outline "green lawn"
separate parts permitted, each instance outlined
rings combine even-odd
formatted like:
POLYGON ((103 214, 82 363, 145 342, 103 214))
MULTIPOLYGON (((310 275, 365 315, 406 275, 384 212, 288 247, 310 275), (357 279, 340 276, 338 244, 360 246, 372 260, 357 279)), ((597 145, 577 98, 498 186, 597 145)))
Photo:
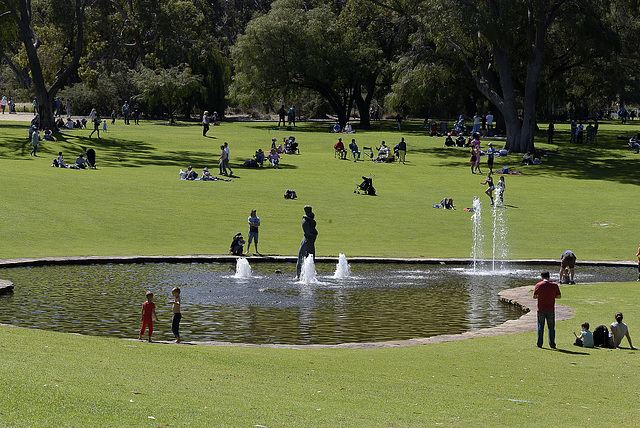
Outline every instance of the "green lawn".
MULTIPOLYGON (((408 427, 433 426, 630 426, 638 419, 638 353, 630 350, 585 350, 572 347, 573 331, 586 319, 593 327, 612 322, 615 311, 623 310, 633 338, 640 344, 637 284, 564 285, 562 303, 577 308, 576 318, 557 324, 559 351, 535 348, 535 332, 414 347, 367 350, 292 349, 163 345, 7 327, 0 327, 0 426, 214 426, 237 427, 311 426, 408 427)), ((44 142, 38 158, 30 157, 25 124, 0 122, 0 161, 3 189, 0 213, 0 257, 144 254, 225 254, 235 232, 247 232, 246 218, 254 207, 262 219, 260 249, 267 254, 296 255, 301 235, 300 221, 304 204, 314 205, 319 232, 318 255, 440 257, 468 257, 471 245, 471 216, 461 209, 482 196, 486 226, 491 221, 481 176, 470 174, 467 150, 441 148, 443 139, 425 137, 416 124, 402 123, 407 131, 399 134, 390 124, 354 134, 361 148, 384 140, 394 145, 404 135, 408 143, 407 165, 342 162, 332 155, 336 136, 328 133, 328 125, 302 124, 295 132, 271 131, 267 123, 234 123, 212 128, 213 138, 203 138, 198 125, 170 126, 148 123, 127 127, 118 122, 102 140, 88 139, 90 129, 65 133, 54 143, 44 142), (281 169, 250 170, 237 167, 259 147, 268 148, 272 136, 282 137, 292 134, 301 142, 301 156, 284 156, 281 169), (229 141, 236 177, 231 183, 178 181, 178 170, 192 164, 199 172, 205 165, 214 170, 221 142, 229 141), (87 145, 97 150, 99 170, 79 171, 50 168, 51 160, 62 149, 70 162, 87 145), (373 174, 378 197, 359 196, 352 192, 362 175, 373 174), (444 195, 455 198, 457 211, 431 209, 444 195), (300 199, 286 202, 282 196, 287 188, 296 190, 300 199)), ((572 249, 581 260, 634 260, 638 241, 635 225, 639 204, 635 176, 640 156, 626 150, 626 143, 615 137, 636 132, 634 125, 604 124, 596 147, 569 146, 567 133, 558 132, 557 145, 546 146, 542 132, 537 146, 560 152, 545 159, 542 166, 518 168, 519 154, 497 159, 496 166, 522 170, 523 175, 508 175, 505 199, 509 231, 509 258, 558 258, 564 249, 572 249)))
MULTIPOLYGON (((87 138, 91 130, 75 130, 41 146, 39 158, 30 157, 25 124, 1 123, 0 152, 3 181, 2 221, 5 226, 0 231, 0 257, 143 254, 225 254, 235 232, 248 233, 247 216, 254 207, 262 220, 260 250, 267 254, 296 255, 301 236, 300 223, 304 204, 314 205, 319 232, 317 254, 336 257, 340 251, 350 256, 469 257, 471 244, 471 216, 461 208, 472 206, 473 196, 481 197, 487 229, 490 222, 488 199, 480 183, 485 177, 470 174, 467 149, 442 149, 443 139, 426 137, 416 124, 406 124, 407 131, 400 133, 387 124, 354 134, 360 147, 377 145, 383 139, 394 145, 404 135, 408 143, 407 165, 335 160, 332 147, 337 137, 326 132, 328 125, 302 123, 295 132, 271 131, 272 123, 226 123, 210 132, 216 138, 203 138, 198 125, 171 126, 149 123, 126 126, 119 122, 100 140, 87 138), (301 144, 301 155, 283 157, 281 169, 244 169, 239 166, 259 148, 268 149, 273 135, 279 138, 293 134, 301 144), (215 172, 220 145, 226 140, 230 145, 235 177, 232 182, 187 182, 178 180, 178 170, 192 164, 199 172, 206 165, 215 172), (97 151, 98 171, 63 170, 48 167, 59 150, 72 162, 81 148, 91 146, 97 151), (363 175, 373 175, 378 197, 369 197, 352 193, 363 175), (458 209, 452 212, 431 208, 445 196, 454 197, 458 209), (296 190, 298 200, 283 200, 285 189, 296 190)), ((496 166, 522 170, 522 175, 508 175, 505 197, 510 258, 558 258, 565 249, 572 248, 580 260, 633 260, 638 239, 632 234, 640 204, 634 177, 640 156, 627 150, 616 135, 633 132, 634 127, 602 124, 598 147, 568 146, 566 134, 558 133, 558 145, 548 147, 540 141, 538 146, 561 152, 545 158, 542 166, 518 167, 521 155, 497 158, 496 166)))

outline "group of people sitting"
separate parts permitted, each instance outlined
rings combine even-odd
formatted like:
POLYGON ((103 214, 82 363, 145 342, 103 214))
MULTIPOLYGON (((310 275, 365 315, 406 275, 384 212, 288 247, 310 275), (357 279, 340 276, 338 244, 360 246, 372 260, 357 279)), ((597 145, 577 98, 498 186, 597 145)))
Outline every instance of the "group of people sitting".
POLYGON ((453 134, 449 134, 446 138, 443 147, 470 147, 473 140, 472 136, 465 140, 464 134, 459 133, 454 141, 453 134))
POLYGON ((598 326, 593 333, 588 330, 590 326, 588 322, 584 322, 581 326, 582 330, 580 334, 573 333, 576 338, 574 345, 587 348, 592 348, 596 346, 607 348, 618 349, 625 336, 631 349, 636 349, 633 345, 628 331, 628 327, 623 321, 623 314, 619 312, 614 315, 615 322, 611 323, 608 330, 606 325, 598 326))
POLYGON ((434 205, 434 207, 439 206, 440 208, 449 209, 455 209, 454 201, 453 198, 446 198, 446 197, 442 199, 439 205, 434 205))
POLYGON ((83 153, 80 153, 76 159, 74 164, 67 164, 64 160, 62 152, 59 152, 58 157, 53 159, 51 167, 65 168, 74 169, 79 169, 96 168, 95 161, 95 151, 90 148, 86 150, 86 159, 83 153))
POLYGON ((192 166, 188 166, 186 171, 180 168, 179 175, 180 179, 187 180, 215 181, 231 181, 231 179, 222 178, 212 175, 209 171, 207 167, 204 167, 200 178, 198 178, 198 173, 194 170, 193 170, 192 166))
POLYGON ((339 123, 337 123, 332 127, 331 132, 334 133, 349 133, 347 134, 355 133, 355 131, 353 131, 352 126, 347 122, 344 127, 341 127, 339 123))
POLYGON ((393 153, 392 155, 390 148, 386 145, 385 141, 382 141, 380 147, 375 146, 378 153, 376 157, 372 159, 374 162, 381 163, 390 163, 395 161, 396 157, 393 153))
POLYGON ((522 162, 519 164, 521 165, 538 165, 542 164, 540 153, 536 150, 532 155, 531 151, 524 154, 522 162))
POLYGON ((88 120, 84 118, 80 120, 76 120, 75 122, 70 118, 72 117, 67 117, 67 119, 65 122, 62 118, 58 118, 56 121, 56 126, 61 129, 73 129, 86 128, 87 121, 88 120))

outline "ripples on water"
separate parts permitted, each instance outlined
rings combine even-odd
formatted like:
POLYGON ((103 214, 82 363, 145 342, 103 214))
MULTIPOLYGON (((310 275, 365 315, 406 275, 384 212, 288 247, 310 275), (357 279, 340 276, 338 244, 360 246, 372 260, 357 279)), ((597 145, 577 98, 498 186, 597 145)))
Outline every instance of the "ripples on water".
MULTIPOLYGON (((0 322, 22 326, 85 334, 119 337, 136 337, 140 326, 140 311, 147 290, 154 292, 159 322, 154 323, 154 336, 156 340, 173 338, 170 330, 171 308, 167 301, 171 299, 170 289, 180 285, 182 292, 182 313, 181 334, 185 340, 209 340, 252 343, 325 344, 395 340, 457 333, 497 325, 520 316, 521 312, 497 301, 497 293, 503 289, 536 283, 541 268, 515 268, 501 273, 473 272, 468 268, 447 266, 385 265, 352 265, 350 278, 334 279, 334 264, 317 264, 318 283, 306 285, 293 281, 295 264, 254 264, 251 278, 234 278, 235 266, 231 264, 120 264, 77 266, 53 266, 1 269, 0 277, 15 283, 15 292, 0 297, 0 322)), ((633 268, 596 268, 578 267, 576 276, 581 282, 624 281, 634 278, 633 268)))

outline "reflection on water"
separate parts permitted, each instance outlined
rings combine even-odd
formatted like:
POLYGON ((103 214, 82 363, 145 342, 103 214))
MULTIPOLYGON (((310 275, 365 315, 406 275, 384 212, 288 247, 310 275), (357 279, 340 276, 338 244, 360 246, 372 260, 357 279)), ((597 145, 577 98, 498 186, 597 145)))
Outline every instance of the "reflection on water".
MULTIPOLYGON (((250 277, 236 279, 234 265, 212 263, 208 264, 125 264, 16 268, 0 270, 0 276, 15 283, 15 292, 0 297, 0 323, 85 334, 135 338, 140 325, 140 310, 147 290, 154 292, 159 322, 154 323, 154 339, 173 338, 170 330, 171 306, 165 302, 171 299, 170 289, 176 285, 182 288, 182 312, 181 335, 187 340, 210 340, 251 343, 326 344, 395 340, 456 333, 497 325, 520 316, 520 312, 497 301, 497 293, 503 289, 536 283, 540 268, 513 269, 496 275, 461 267, 401 265, 351 265, 351 276, 343 279, 333 278, 334 265, 316 265, 318 283, 306 284, 294 281, 295 264, 255 264, 250 277)), ((634 277, 632 268, 593 268, 579 267, 576 278, 583 282, 608 281, 624 281, 634 277)))

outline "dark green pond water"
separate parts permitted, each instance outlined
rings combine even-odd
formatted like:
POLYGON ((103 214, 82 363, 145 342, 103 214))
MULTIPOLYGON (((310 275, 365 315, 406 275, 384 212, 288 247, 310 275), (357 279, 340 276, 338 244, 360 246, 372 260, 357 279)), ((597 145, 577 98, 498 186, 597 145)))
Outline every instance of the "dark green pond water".
MULTIPOLYGON (((391 265, 353 265, 351 278, 333 279, 335 265, 317 264, 318 284, 303 284, 293 281, 295 264, 255 264, 250 279, 234 279, 235 266, 218 263, 205 264, 121 264, 78 266, 54 266, 0 269, 0 277, 15 283, 15 292, 0 296, 0 322, 21 326, 91 335, 135 338, 140 327, 140 311, 147 290, 154 292, 159 322, 154 323, 154 340, 173 339, 170 329, 171 309, 168 303, 171 287, 180 286, 182 290, 182 313, 181 334, 185 340, 208 340, 251 343, 318 344, 385 341, 457 333, 496 325, 521 316, 521 312, 497 301, 497 293, 503 289, 537 283, 540 267, 516 268, 500 273, 472 273, 469 268, 446 266, 391 265)), ((627 281, 634 278, 634 268, 594 268, 578 267, 576 279, 581 282, 610 281, 627 281)))

